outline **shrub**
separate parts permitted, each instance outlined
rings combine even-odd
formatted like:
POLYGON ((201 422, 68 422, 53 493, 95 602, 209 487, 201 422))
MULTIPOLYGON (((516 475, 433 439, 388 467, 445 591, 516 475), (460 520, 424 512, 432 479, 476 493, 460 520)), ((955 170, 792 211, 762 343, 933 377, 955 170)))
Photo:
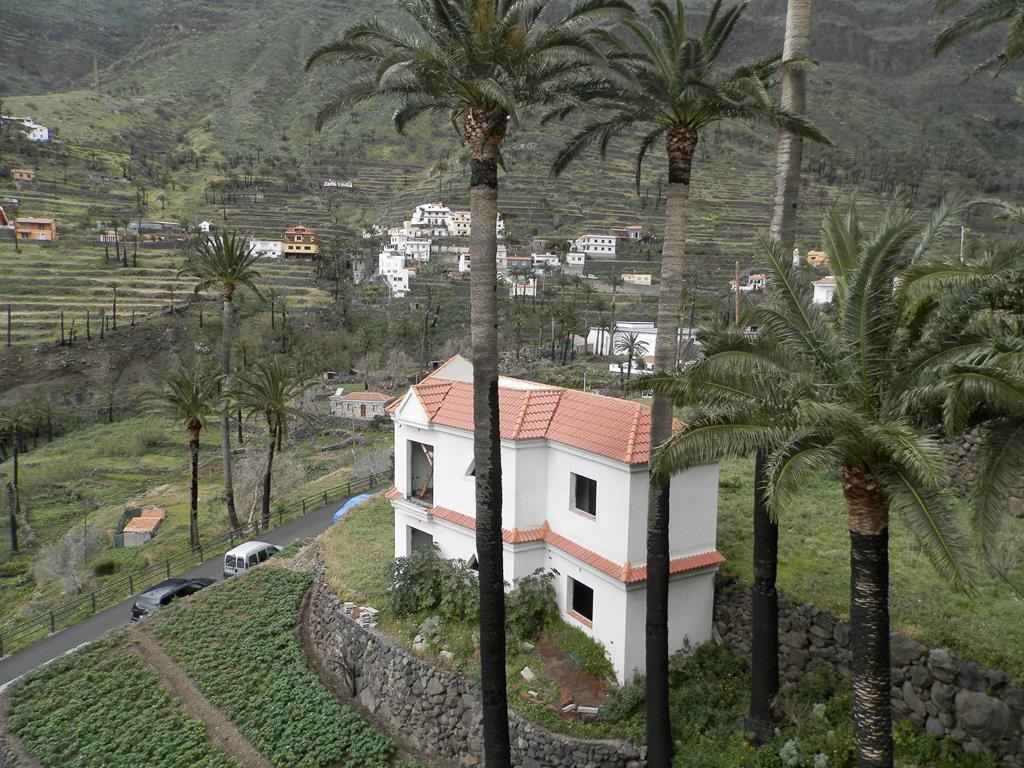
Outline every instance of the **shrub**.
POLYGON ((533 573, 518 580, 514 588, 506 597, 506 625, 519 639, 534 640, 558 613, 553 576, 551 572, 539 569, 533 573))
POLYGON ((602 703, 599 714, 601 719, 612 722, 618 722, 626 719, 639 712, 645 700, 646 690, 646 683, 644 675, 637 675, 626 685, 611 691, 602 703))
POLYGON ((475 618, 479 608, 477 575, 461 560, 442 559, 435 548, 423 548, 415 551, 407 557, 399 558, 394 561, 391 572, 388 610, 397 616, 407 616, 427 612, 437 613, 450 620, 462 620, 475 618))

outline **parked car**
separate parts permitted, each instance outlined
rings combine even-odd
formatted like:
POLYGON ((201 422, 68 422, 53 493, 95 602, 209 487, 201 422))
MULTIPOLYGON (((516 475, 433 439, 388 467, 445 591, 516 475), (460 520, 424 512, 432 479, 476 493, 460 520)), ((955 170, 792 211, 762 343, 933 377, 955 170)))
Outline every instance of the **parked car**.
POLYGON ((215 579, 203 578, 189 578, 177 577, 164 580, 150 587, 138 595, 132 607, 131 621, 135 622, 169 604, 175 599, 188 596, 214 583, 215 579))
POLYGON ((281 551, 281 547, 261 541, 250 541, 233 548, 224 555, 223 577, 226 578, 241 573, 245 570, 265 561, 277 553, 281 551))

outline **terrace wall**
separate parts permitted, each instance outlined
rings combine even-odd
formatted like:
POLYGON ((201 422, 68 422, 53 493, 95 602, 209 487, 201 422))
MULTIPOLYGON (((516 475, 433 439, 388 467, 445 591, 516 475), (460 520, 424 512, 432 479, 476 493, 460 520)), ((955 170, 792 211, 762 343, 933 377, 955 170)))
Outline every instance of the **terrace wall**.
MULTIPOLYGON (((466 766, 481 765, 483 750, 480 693, 457 673, 409 653, 386 634, 361 626, 342 612, 342 603, 323 577, 322 562, 314 564, 314 576, 302 618, 311 649, 324 673, 332 677, 336 688, 351 692, 352 697, 388 727, 403 746, 435 755, 451 763, 466 766)), ((551 733, 510 712, 513 764, 520 768, 644 768, 641 750, 624 741, 587 741, 551 733)))
MULTIPOLYGON (((1011 679, 1006 672, 985 668, 971 661, 959 661, 945 648, 930 649, 899 632, 891 635, 892 701, 894 719, 908 719, 937 739, 950 739, 970 752, 985 752, 1000 756, 1002 765, 1024 767, 1024 681, 1011 679)), ((844 675, 849 673, 851 661, 849 624, 828 611, 812 605, 792 603, 780 597, 780 673, 785 680, 796 681, 818 665, 829 665, 844 675)), ((715 628, 727 646, 748 659, 750 652, 751 599, 749 591, 734 584, 718 584, 716 595, 715 628)))

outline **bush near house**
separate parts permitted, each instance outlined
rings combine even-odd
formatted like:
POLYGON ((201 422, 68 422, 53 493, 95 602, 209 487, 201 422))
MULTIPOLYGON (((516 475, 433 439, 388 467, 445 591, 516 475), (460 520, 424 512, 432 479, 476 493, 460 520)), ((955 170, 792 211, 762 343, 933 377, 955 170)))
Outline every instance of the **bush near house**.
POLYGON ((237 764, 207 742, 203 723, 189 717, 162 687, 154 674, 135 656, 118 644, 125 635, 119 634, 37 670, 10 690, 9 728, 20 737, 33 756, 46 768, 71 768, 91 766, 110 768, 149 768, 153 766, 188 766, 196 768, 237 768, 237 764))
POLYGON ((215 705, 221 708, 264 755, 275 764, 295 768, 323 768, 340 764, 365 768, 382 768, 389 765, 395 747, 391 739, 378 732, 349 707, 335 700, 307 665, 293 632, 299 604, 312 575, 266 566, 211 591, 185 609, 172 610, 158 616, 145 630, 153 633, 167 652, 181 666, 215 705))

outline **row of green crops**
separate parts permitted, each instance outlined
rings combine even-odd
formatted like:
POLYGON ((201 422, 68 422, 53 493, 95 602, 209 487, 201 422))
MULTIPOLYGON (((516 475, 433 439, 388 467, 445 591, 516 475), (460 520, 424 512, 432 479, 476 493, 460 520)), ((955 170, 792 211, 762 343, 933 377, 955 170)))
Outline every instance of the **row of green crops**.
POLYGON ((11 688, 9 728, 20 737, 31 754, 48 768, 232 768, 238 765, 206 741, 204 724, 187 716, 138 657, 115 647, 115 640, 108 640, 49 664, 11 688))
POLYGON ((376 768, 388 765, 395 748, 392 740, 379 733, 350 708, 334 699, 307 665, 293 632, 299 604, 312 576, 279 568, 264 567, 210 590, 184 610, 171 610, 157 618, 148 628, 213 703, 222 709, 269 760, 286 768, 320 768, 341 763, 357 768, 376 768))

